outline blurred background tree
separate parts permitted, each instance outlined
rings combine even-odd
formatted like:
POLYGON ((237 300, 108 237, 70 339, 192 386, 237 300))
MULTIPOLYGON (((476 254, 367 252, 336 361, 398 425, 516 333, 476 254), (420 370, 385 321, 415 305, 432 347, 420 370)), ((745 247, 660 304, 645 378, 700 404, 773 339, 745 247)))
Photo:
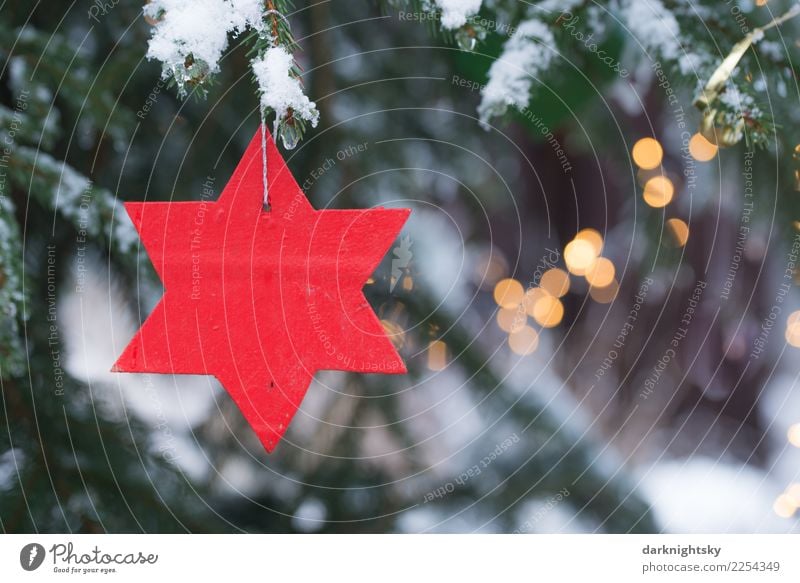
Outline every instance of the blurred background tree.
MULTIPOLYGON (((10 0, 0 8, 1 98, 0 219, 0 378, 3 396, 0 439, 0 519, 4 531, 259 531, 263 532, 570 531, 640 532, 690 528, 658 494, 667 460, 708 459, 705 476, 735 466, 734 482, 768 474, 748 496, 760 528, 781 529, 763 516, 793 516, 793 470, 785 470, 788 420, 763 404, 767 386, 794 337, 788 299, 775 314, 794 240, 793 97, 796 93, 792 43, 780 41, 791 20, 754 40, 724 87, 701 111, 693 105, 723 59, 749 33, 795 5, 788 2, 583 2, 415 2, 337 1, 296 6, 275 1, 282 44, 299 46, 297 74, 320 113, 320 125, 284 155, 314 207, 412 206, 412 220, 365 290, 409 367, 409 376, 319 374, 281 446, 268 457, 226 394, 211 377, 112 375, 109 367, 163 292, 120 203, 124 200, 196 200, 217 197, 255 129, 263 106, 248 66, 263 39, 239 35, 221 55, 219 71, 212 75, 193 58, 163 81, 161 65, 145 57, 158 12, 144 19, 138 3, 75 5, 66 10, 10 0)), ((709 492, 689 494, 679 483, 673 490, 686 506, 709 504, 709 492)), ((268 31, 275 16, 265 4, 268 31)))

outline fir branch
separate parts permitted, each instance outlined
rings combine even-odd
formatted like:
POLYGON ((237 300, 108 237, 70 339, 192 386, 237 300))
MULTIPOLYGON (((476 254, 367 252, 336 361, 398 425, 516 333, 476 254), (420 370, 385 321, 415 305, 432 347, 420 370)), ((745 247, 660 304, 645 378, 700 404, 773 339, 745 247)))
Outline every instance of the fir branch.
POLYGON ((317 125, 318 115, 315 104, 306 97, 301 84, 301 70, 293 55, 299 48, 292 32, 288 16, 294 10, 291 0, 252 0, 243 4, 224 0, 209 3, 204 9, 206 14, 198 16, 191 2, 176 0, 153 0, 144 6, 146 20, 154 25, 154 32, 149 45, 148 58, 160 60, 163 65, 163 77, 174 83, 180 96, 185 97, 189 94, 204 96, 220 67, 219 63, 223 53, 228 48, 228 35, 245 35, 245 43, 252 45, 248 55, 258 90, 262 117, 275 116, 274 128, 283 140, 284 146, 290 149, 300 140, 308 124, 317 125), (194 24, 202 30, 189 30, 194 24), (217 16, 218 22, 207 22, 217 16))

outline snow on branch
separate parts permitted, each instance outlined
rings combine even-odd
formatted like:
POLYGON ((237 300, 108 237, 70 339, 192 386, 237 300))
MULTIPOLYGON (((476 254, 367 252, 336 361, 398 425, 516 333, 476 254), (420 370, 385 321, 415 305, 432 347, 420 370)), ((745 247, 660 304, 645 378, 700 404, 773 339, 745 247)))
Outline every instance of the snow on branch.
POLYGON ((262 3, 258 0, 155 0, 145 5, 143 11, 149 22, 155 23, 146 57, 163 62, 165 77, 173 77, 181 93, 185 94, 192 86, 191 79, 198 81, 219 71, 219 61, 228 46, 230 34, 239 35, 250 27, 260 32, 264 30, 262 14, 262 3))
POLYGON ((441 23, 442 27, 450 30, 459 28, 463 26, 467 23, 469 18, 477 14, 481 8, 482 0, 435 0, 436 5, 441 11, 441 23))
POLYGON ((300 119, 311 123, 314 128, 317 124, 319 114, 314 103, 305 95, 298 77, 293 73, 294 63, 292 55, 282 47, 276 46, 268 49, 262 57, 255 58, 252 62, 252 67, 260 89, 262 107, 276 111, 276 123, 288 115, 293 115, 295 120, 300 119))
POLYGON ((298 68, 292 55, 295 45, 285 13, 289 5, 286 1, 242 0, 153 0, 144 5, 144 18, 154 27, 146 56, 163 64, 162 76, 176 84, 179 95, 183 97, 196 90, 203 91, 211 79, 220 69, 220 61, 228 47, 230 38, 250 32, 255 33, 255 54, 250 61, 258 87, 261 105, 265 114, 276 113, 275 130, 280 133, 287 148, 294 147, 308 122, 314 127, 318 119, 318 112, 314 103, 304 94, 298 68))
POLYGON ((553 56, 554 36, 546 24, 537 19, 523 21, 504 47, 502 54, 491 66, 489 72, 489 80, 482 93, 482 101, 477 110, 481 120, 484 124, 492 117, 504 114, 509 106, 520 108, 528 106, 533 81, 542 72, 549 68, 553 56))
POLYGON ((652 58, 659 59, 676 63, 681 73, 686 75, 697 74, 697 70, 703 60, 689 49, 693 44, 682 37, 681 30, 676 16, 664 6, 660 0, 649 0, 645 2, 629 1, 624 10, 625 23, 629 31, 640 44, 647 50, 652 52, 652 58))

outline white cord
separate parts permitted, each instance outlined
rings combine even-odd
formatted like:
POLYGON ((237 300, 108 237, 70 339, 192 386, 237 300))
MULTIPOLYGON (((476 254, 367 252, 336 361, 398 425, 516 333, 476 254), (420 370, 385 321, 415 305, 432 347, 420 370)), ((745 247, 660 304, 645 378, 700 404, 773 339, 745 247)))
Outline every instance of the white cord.
POLYGON ((268 189, 267 160, 267 154, 266 150, 267 146, 266 137, 266 114, 265 107, 262 105, 260 109, 261 133, 262 162, 263 196, 263 202, 264 210, 270 210, 270 203, 268 189))
MULTIPOLYGON (((266 107, 262 104, 260 108, 261 128, 262 161, 263 171, 263 190, 264 188, 263 202, 264 210, 270 210, 270 203, 268 191, 267 161, 266 144, 266 134, 267 130, 266 119, 266 107)), ((276 9, 270 9, 264 12, 264 17, 274 15, 282 20, 286 24, 287 28, 291 29, 291 25, 288 19, 276 9)), ((273 133, 273 141, 277 133, 279 120, 276 117, 275 126, 273 133)), ((277 46, 278 38, 273 38, 272 42, 274 46, 277 46)))

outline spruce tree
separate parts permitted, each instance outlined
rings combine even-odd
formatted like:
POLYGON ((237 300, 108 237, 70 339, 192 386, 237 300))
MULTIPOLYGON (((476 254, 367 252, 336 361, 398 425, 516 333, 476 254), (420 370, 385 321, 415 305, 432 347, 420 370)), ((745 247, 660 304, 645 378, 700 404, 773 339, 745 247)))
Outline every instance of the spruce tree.
MULTIPOLYGON (((659 530, 637 488, 638 478, 596 438, 600 435, 631 461, 643 456, 657 424, 665 423, 674 436, 702 424, 691 416, 699 409, 736 419, 734 429, 720 429, 719 440, 739 444, 743 425, 757 434, 734 452, 750 464, 766 458, 756 403, 776 356, 748 359, 755 338, 747 336, 744 356, 730 353, 721 320, 759 322, 769 313, 774 281, 748 281, 766 264, 781 272, 795 217, 793 149, 794 46, 781 45, 783 27, 795 27, 796 3, 773 1, 767 6, 657 0, 594 2, 465 2, 463 10, 448 10, 446 3, 392 1, 296 6, 284 1, 264 3, 260 31, 232 29, 216 64, 182 52, 173 62, 147 58, 149 42, 167 15, 161 2, 86 11, 58 10, 11 1, 0 7, 0 44, 4 66, 0 80, 0 375, 3 390, 0 440, 0 518, 4 532, 185 531, 348 531, 459 530, 536 530, 525 502, 558 500, 576 516, 575 527, 619 533, 659 530), (441 206, 471 227, 465 247, 483 248, 488 240, 477 226, 487 212, 510 232, 497 235, 508 256, 519 246, 517 278, 529 278, 549 238, 511 232, 543 227, 532 199, 546 198, 556 212, 554 243, 561 253, 581 228, 631 233, 605 239, 634 251, 612 309, 587 294, 564 297, 565 330, 541 330, 541 340, 570 342, 553 360, 573 395, 563 400, 559 381, 509 361, 506 339, 492 336, 496 307, 488 291, 475 284, 469 310, 435 286, 436 274, 420 273, 435 251, 420 240, 399 241, 364 291, 409 364, 409 377, 322 374, 303 407, 323 418, 298 420, 274 455, 266 456, 226 394, 216 391, 208 417, 187 435, 203 462, 197 476, 159 450, 157 423, 126 409, 113 384, 78 378, 67 369, 63 305, 98 280, 129 303, 121 308, 143 319, 160 293, 159 283, 119 202, 126 200, 199 200, 209 192, 218 195, 254 129, 263 121, 284 141, 287 161, 315 208, 363 207, 404 197, 441 206), (692 325, 722 339, 699 347, 690 339, 675 354, 683 374, 699 352, 732 380, 743 374, 749 385, 713 401, 704 375, 673 379, 678 388, 641 399, 641 385, 664 346, 651 342, 653 330, 670 339, 699 277, 677 280, 661 311, 644 309, 614 364, 614 381, 592 381, 647 278, 674 275, 686 264, 713 290, 724 289, 728 256, 719 257, 704 273, 715 214, 710 209, 688 219, 689 244, 664 248, 670 219, 639 200, 645 185, 630 169, 630 149, 641 136, 667 143, 679 127, 716 145, 728 160, 750 160, 771 200, 756 204, 756 224, 781 216, 769 258, 745 256, 737 285, 713 322, 700 317, 692 325), (300 113, 269 98, 258 66, 275 47, 294 57, 289 72, 314 104, 300 113), (603 99, 637 66, 648 70, 643 109, 631 114, 603 99), (459 146, 495 162, 514 149, 515 165, 534 159, 537 171, 508 181, 509 198, 498 195, 506 177, 457 152, 459 146), (469 412, 476 428, 466 438, 425 412, 438 406, 469 412), (608 175, 611 211, 597 206, 597 182, 608 175), (434 173, 463 181, 449 200, 434 173), (430 361, 445 346, 448 377, 430 361), (575 422, 578 401, 594 416, 586 423, 575 422), (565 175, 560 149, 570 153, 572 172, 565 175), (576 193, 574 199, 549 197, 552 191, 576 193)), ((687 144, 663 156, 678 189, 688 189, 687 144)), ((734 215, 728 234, 740 223, 744 199, 721 201, 734 215)), ((697 447, 709 447, 698 428, 697 447)), ((86 322, 96 306, 84 305, 86 322)))

